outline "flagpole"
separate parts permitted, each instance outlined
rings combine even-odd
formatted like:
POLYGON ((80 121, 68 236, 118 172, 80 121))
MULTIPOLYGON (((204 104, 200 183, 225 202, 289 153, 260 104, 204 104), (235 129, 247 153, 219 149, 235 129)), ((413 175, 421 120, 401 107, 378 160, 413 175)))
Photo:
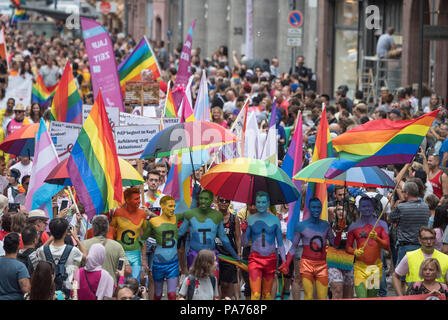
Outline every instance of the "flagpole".
MULTIPOLYGON (((395 192, 400 182, 405 174, 408 170, 412 163, 412 161, 405 165, 405 170, 402 170, 401 175, 402 176, 397 176, 397 181, 395 186, 392 192, 392 196, 395 192)), ((390 203, 392 197, 389 197, 388 196, 388 200, 385 206, 383 206, 383 209, 376 222, 374 226, 373 227, 371 232, 374 231, 384 213, 385 213, 387 207, 390 203)), ((361 249, 364 250, 368 242, 369 241, 365 241, 365 242, 361 249)))
MULTIPOLYGON (((77 212, 78 213, 80 213, 78 206, 75 200, 70 186, 68 186, 68 189, 70 197, 74 205, 77 212)), ((83 223, 82 222, 82 217, 81 220, 81 226, 83 229, 85 236, 87 233, 87 231, 83 223)))

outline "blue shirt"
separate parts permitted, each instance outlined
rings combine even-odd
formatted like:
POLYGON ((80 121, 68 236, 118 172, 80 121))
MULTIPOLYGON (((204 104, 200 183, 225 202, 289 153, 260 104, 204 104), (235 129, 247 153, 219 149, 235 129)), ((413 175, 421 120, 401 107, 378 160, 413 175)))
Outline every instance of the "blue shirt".
POLYGON ((448 138, 444 140, 439 150, 439 155, 441 160, 441 164, 442 166, 443 154, 444 152, 448 152, 448 138))
POLYGON ((31 278, 25 264, 15 259, 11 258, 0 257, 0 300, 23 300, 24 296, 19 284, 19 280, 26 278, 31 278))

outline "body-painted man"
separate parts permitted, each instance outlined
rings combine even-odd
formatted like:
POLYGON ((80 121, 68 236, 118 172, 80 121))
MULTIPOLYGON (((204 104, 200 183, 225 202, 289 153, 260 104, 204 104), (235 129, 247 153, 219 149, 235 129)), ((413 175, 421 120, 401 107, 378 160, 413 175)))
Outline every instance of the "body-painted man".
POLYGON ((270 202, 269 196, 266 192, 260 191, 256 193, 255 204, 258 212, 252 215, 247 218, 247 227, 244 225, 245 232, 243 236, 243 245, 251 240, 252 243, 248 260, 249 276, 249 280, 251 291, 251 300, 259 300, 261 296, 265 300, 271 300, 271 295, 272 287, 275 277, 275 272, 277 268, 277 261, 276 240, 282 261, 285 261, 285 250, 282 239, 282 234, 280 222, 278 217, 267 212, 270 202))
POLYGON ((175 200, 170 196, 164 196, 160 201, 162 212, 161 216, 150 219, 146 230, 142 237, 146 238, 151 235, 156 241, 156 245, 152 269, 152 274, 154 281, 154 300, 160 300, 162 295, 164 278, 167 280, 167 291, 169 300, 176 300, 176 293, 177 281, 179 273, 179 263, 177 253, 178 227, 178 223, 182 218, 182 214, 174 215, 175 205, 175 200))
POLYGON ((357 298, 376 297, 380 286, 382 265, 381 256, 381 249, 388 250, 389 246, 388 226, 385 221, 380 220, 373 231, 373 227, 378 219, 374 217, 374 205, 371 199, 364 195, 359 202, 359 209, 361 214, 361 218, 350 226, 346 246, 346 251, 351 254, 355 254, 354 275, 354 285, 357 298), (356 240, 357 250, 353 249, 353 245, 356 240), (363 247, 367 240, 367 246, 363 247))
POLYGON ((326 246, 328 241, 331 246, 339 245, 340 239, 340 233, 338 233, 336 239, 331 228, 330 224, 326 221, 320 219, 322 208, 322 202, 317 198, 313 198, 309 200, 308 207, 310 211, 310 218, 298 223, 295 228, 293 243, 287 255, 286 261, 280 266, 279 270, 285 274, 289 272, 289 266, 294 256, 297 247, 301 239, 303 244, 303 252, 300 261, 300 274, 302 279, 302 283, 304 291, 304 300, 313 300, 314 285, 316 285, 317 299, 326 299, 328 292, 328 268, 326 258, 326 246))
MULTIPOLYGON (((190 247, 187 254, 187 267, 190 268, 196 256, 200 250, 204 249, 215 250, 217 262, 218 260, 218 252, 215 248, 215 238, 218 237, 221 241, 223 246, 235 259, 240 260, 224 231, 223 220, 222 214, 218 211, 214 210, 210 207, 213 202, 213 192, 204 189, 199 196, 199 204, 198 208, 191 209, 183 213, 184 222, 179 229, 179 237, 182 237, 188 229, 191 236, 190 243, 190 247)), ((215 273, 216 277, 218 277, 218 272, 215 273)))
POLYGON ((132 277, 139 279, 142 268, 147 269, 147 268, 144 250, 141 250, 143 245, 143 240, 141 236, 147 227, 147 215, 144 210, 139 209, 141 201, 140 196, 140 189, 134 187, 124 190, 125 205, 115 211, 110 225, 116 229, 116 239, 122 246, 125 251, 128 260, 132 268, 132 277))

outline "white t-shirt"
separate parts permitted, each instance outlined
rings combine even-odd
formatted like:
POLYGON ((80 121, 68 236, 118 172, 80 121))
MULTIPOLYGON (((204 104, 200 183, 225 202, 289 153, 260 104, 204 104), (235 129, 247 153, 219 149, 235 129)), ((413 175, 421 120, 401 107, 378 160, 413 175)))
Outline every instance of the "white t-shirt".
MULTIPOLYGON (((66 289, 72 289, 72 284, 73 277, 75 273, 79 268, 82 260, 82 255, 81 251, 77 248, 73 247, 67 260, 66 264, 66 271, 68 276, 65 282, 66 289)), ((51 244, 49 245, 54 260, 57 264, 62 255, 66 245, 58 247, 54 246, 51 244)), ((44 250, 44 246, 40 246, 37 251, 37 257, 38 257, 37 261, 46 261, 44 250)))
POLYGON ((19 162, 10 167, 10 169, 16 169, 20 171, 21 175, 19 179, 20 184, 21 183, 21 179, 26 175, 31 175, 32 167, 33 163, 31 160, 30 163, 27 165, 26 166, 19 162))
MULTIPOLYGON (((197 279, 195 280, 198 281, 198 285, 195 289, 192 300, 213 300, 215 296, 219 296, 218 289, 218 285, 217 281, 215 287, 213 291, 213 286, 209 277, 197 279)), ((180 287, 179 292, 182 296, 187 297, 188 285, 187 283, 188 277, 185 277, 180 287)))

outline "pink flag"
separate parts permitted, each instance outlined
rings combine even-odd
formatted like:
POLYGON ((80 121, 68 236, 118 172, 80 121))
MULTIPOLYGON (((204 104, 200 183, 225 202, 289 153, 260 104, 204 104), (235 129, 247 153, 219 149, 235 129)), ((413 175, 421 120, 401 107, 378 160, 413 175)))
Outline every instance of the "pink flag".
POLYGON ((173 97, 175 105, 178 111, 181 102, 183 98, 183 91, 186 86, 191 75, 190 64, 193 31, 196 23, 196 19, 194 19, 191 25, 179 59, 179 64, 173 91, 173 97))
POLYGON ((94 97, 96 98, 100 89, 104 100, 105 106, 110 107, 117 107, 124 113, 124 108, 116 62, 112 42, 107 31, 102 25, 91 19, 80 17, 83 32, 83 36, 88 57, 94 93, 94 97))

